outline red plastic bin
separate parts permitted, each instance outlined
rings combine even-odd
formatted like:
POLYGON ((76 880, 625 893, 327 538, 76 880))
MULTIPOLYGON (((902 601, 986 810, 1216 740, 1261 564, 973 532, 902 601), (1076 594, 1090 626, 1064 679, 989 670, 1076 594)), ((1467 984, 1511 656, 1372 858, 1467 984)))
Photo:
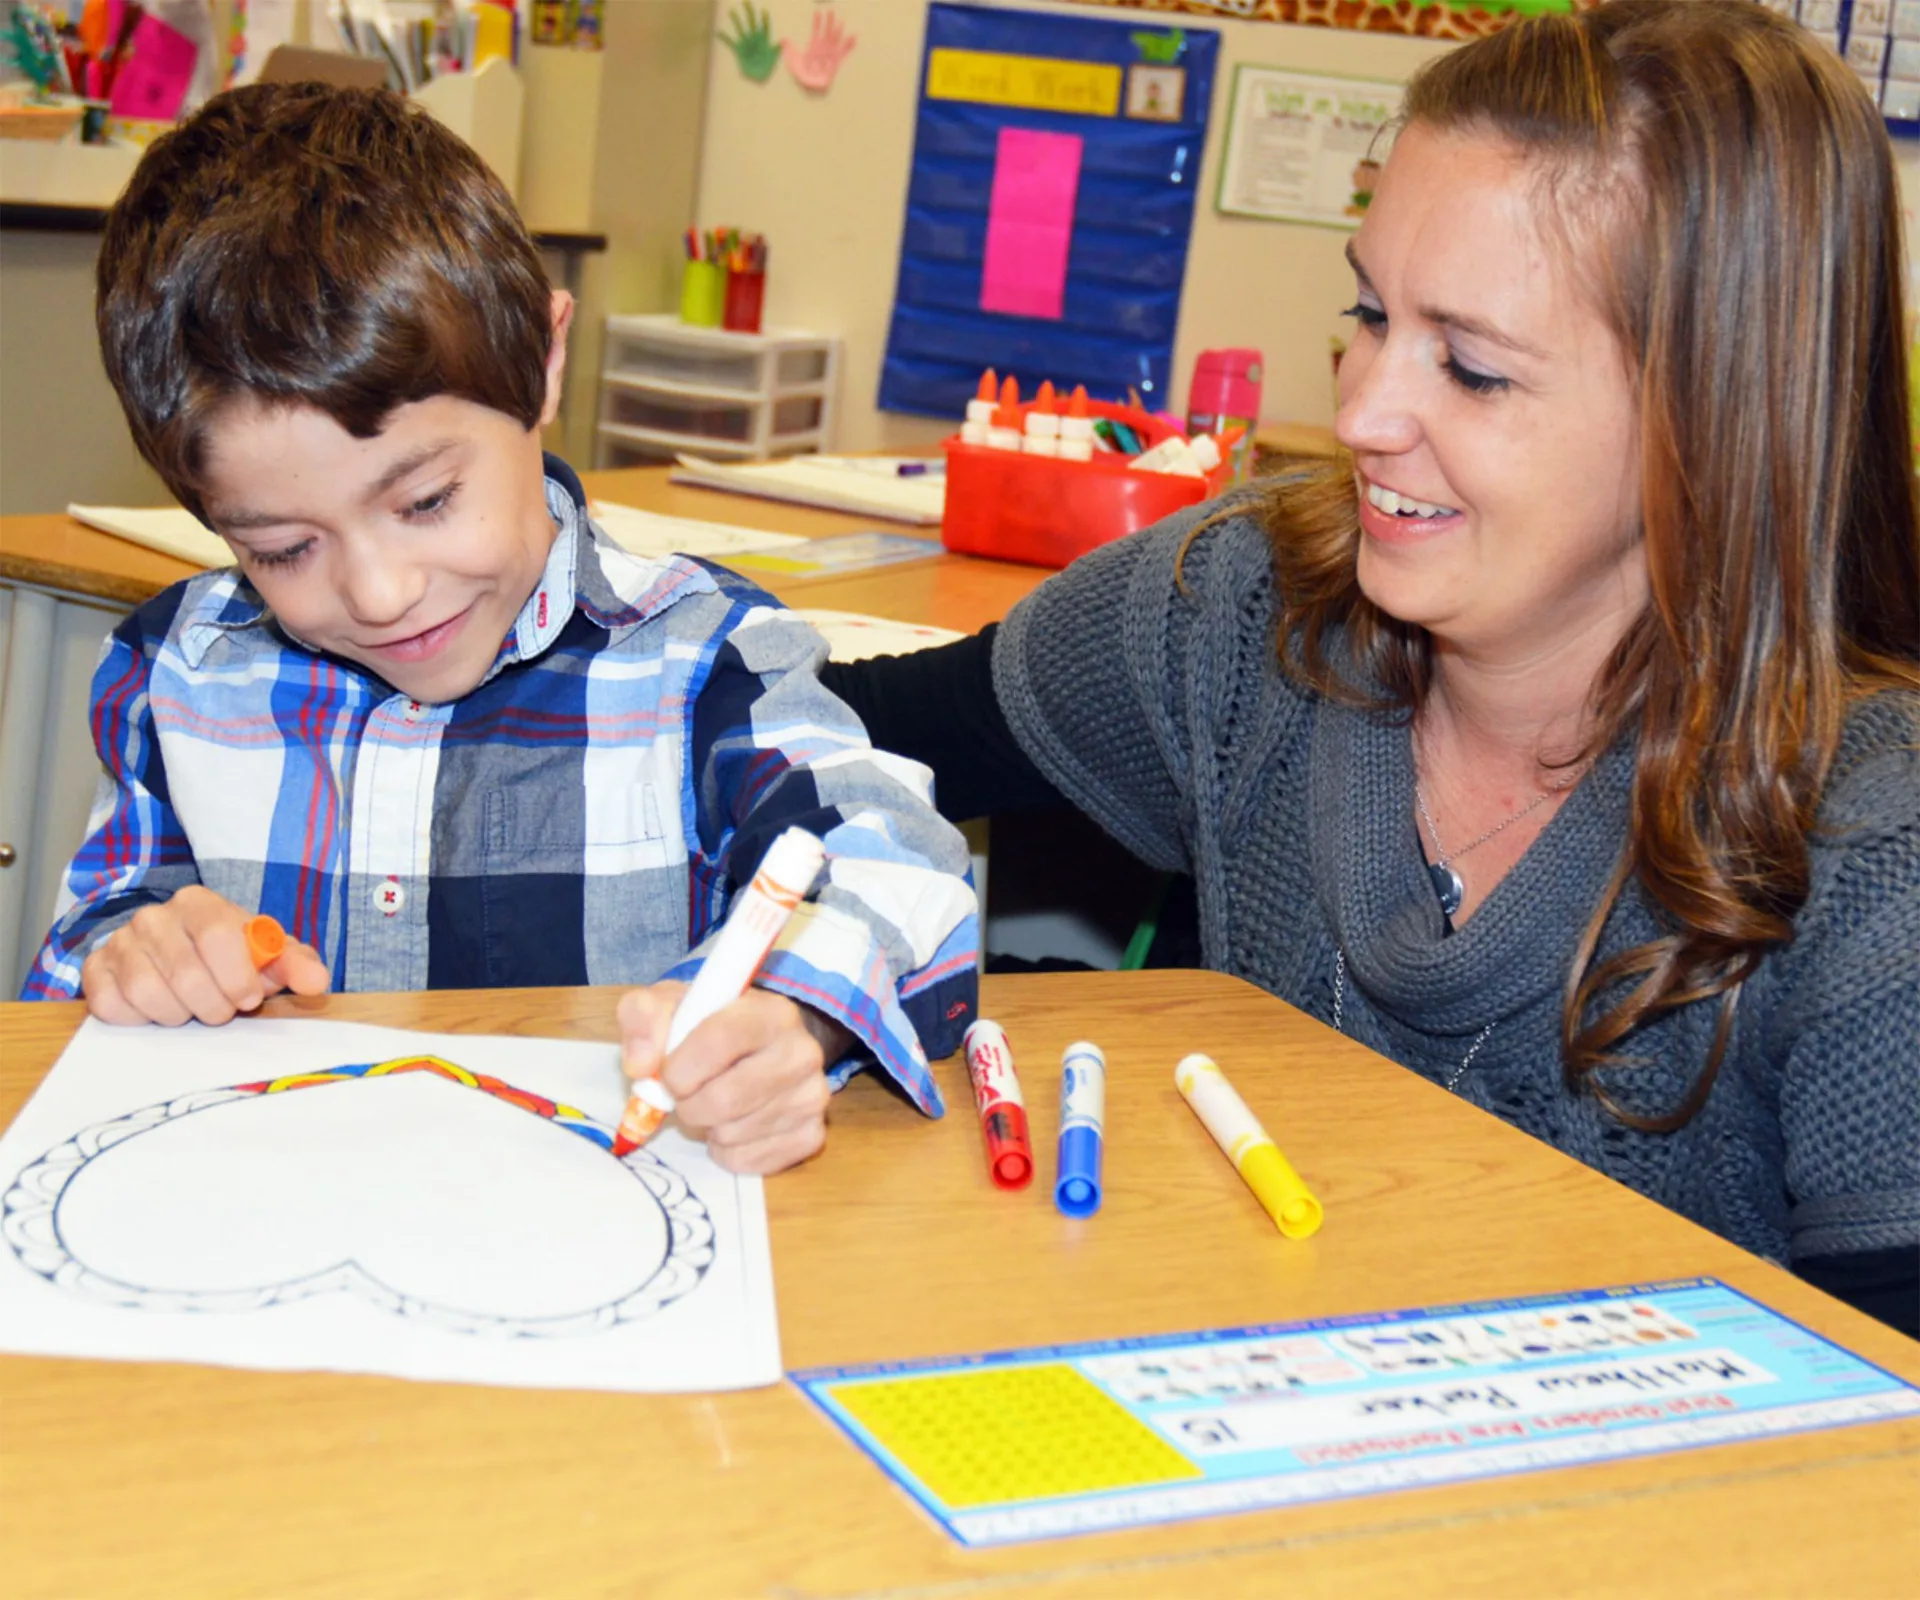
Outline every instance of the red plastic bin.
MULTIPOLYGON (((944 441, 947 464, 942 543, 949 549, 993 558, 1057 568, 1096 548, 1224 491, 1232 479, 1225 462, 1204 480, 1127 468, 1128 456, 1098 452, 1090 462, 1078 462, 961 443, 957 436, 944 441)), ((1176 433, 1175 428, 1132 408, 1089 401, 1089 415, 1127 424, 1149 448, 1176 433)), ((1021 407, 1022 427, 1030 406, 1021 407)))

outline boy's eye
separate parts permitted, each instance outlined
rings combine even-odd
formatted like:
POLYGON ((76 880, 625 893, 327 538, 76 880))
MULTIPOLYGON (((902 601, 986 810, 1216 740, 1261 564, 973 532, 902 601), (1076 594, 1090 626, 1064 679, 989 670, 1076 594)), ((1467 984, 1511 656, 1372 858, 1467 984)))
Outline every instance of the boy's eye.
POLYGON ((409 504, 402 513, 408 520, 429 521, 437 517, 447 509, 460 487, 457 481, 430 495, 409 504))
POLYGON ((255 550, 250 553, 253 564, 266 567, 291 567, 298 564, 313 547, 313 541, 309 539, 287 547, 271 550, 255 550))
POLYGON ((1387 320, 1385 312, 1382 308, 1359 301, 1342 312, 1342 316, 1355 318, 1363 328, 1374 329, 1383 328, 1387 320))

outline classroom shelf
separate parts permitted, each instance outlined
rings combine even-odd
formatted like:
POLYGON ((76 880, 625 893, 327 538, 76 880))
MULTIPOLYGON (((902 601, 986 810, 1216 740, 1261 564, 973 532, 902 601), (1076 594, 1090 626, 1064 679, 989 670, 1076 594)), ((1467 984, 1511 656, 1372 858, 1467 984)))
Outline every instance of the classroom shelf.
POLYGON ((684 450, 744 459, 832 448, 840 348, 839 339, 793 330, 771 330, 755 335, 688 326, 673 315, 609 316, 606 325, 595 451, 596 465, 617 464, 613 458, 670 456, 684 450))

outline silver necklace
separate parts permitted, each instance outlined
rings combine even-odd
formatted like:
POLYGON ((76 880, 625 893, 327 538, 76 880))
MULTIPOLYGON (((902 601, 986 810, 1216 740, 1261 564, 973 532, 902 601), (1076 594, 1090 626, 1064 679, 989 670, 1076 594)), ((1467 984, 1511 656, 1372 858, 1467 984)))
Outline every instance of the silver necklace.
MULTIPOLYGON (((1458 1065, 1444 1080, 1443 1087, 1448 1092, 1453 1092, 1498 1024, 1491 1021, 1481 1029, 1458 1065)), ((1343 1023, 1345 976, 1344 951, 1337 949, 1333 1004, 1333 1025, 1337 1031, 1344 1032, 1343 1023)))
POLYGON ((1428 807, 1417 775, 1414 780, 1416 803, 1433 845, 1436 859, 1428 865, 1427 870, 1444 915, 1452 917, 1464 901, 1465 884, 1451 863, 1461 858, 1557 796, 1566 793, 1564 789, 1545 790, 1524 806, 1464 846, 1450 853, 1442 844, 1432 815, 1428 807))

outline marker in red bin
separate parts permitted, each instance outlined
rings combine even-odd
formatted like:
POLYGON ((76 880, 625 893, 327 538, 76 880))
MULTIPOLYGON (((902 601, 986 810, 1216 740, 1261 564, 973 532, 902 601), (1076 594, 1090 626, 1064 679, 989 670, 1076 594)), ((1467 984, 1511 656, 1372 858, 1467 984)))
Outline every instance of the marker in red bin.
POLYGON ((1064 459, 1078 461, 1090 461, 1094 452, 1096 435, 1088 408, 1088 399, 1084 385, 1077 385, 1073 391, 1068 403, 1065 415, 1060 420, 1059 456, 1064 459))
POLYGON ((1001 1189, 1025 1188, 1032 1176, 1033 1164, 1023 1100, 1006 1036, 998 1024, 984 1019, 974 1022, 963 1036, 968 1070, 984 1132, 992 1181, 1001 1189))
POLYGON ((1055 392, 1050 381, 1042 381, 1033 404, 1027 411, 1024 422, 1023 451, 1028 454, 1055 457, 1059 456, 1060 428, 1061 420, 1055 409, 1055 392))
MULTIPOLYGON (((788 828, 769 846, 749 887, 736 899, 724 927, 680 1001, 670 1024, 664 1056, 670 1055, 703 1022, 743 994, 792 914, 810 890, 825 858, 825 847, 817 837, 799 828, 788 828)), ((636 1080, 613 1143, 613 1155, 623 1157, 652 1138, 675 1108, 674 1096, 656 1076, 636 1080)))
POLYGON ((988 368, 983 372, 975 397, 967 403, 965 417, 960 432, 961 443, 984 447, 988 442, 988 433, 992 425, 998 391, 998 379, 994 369, 988 368))

